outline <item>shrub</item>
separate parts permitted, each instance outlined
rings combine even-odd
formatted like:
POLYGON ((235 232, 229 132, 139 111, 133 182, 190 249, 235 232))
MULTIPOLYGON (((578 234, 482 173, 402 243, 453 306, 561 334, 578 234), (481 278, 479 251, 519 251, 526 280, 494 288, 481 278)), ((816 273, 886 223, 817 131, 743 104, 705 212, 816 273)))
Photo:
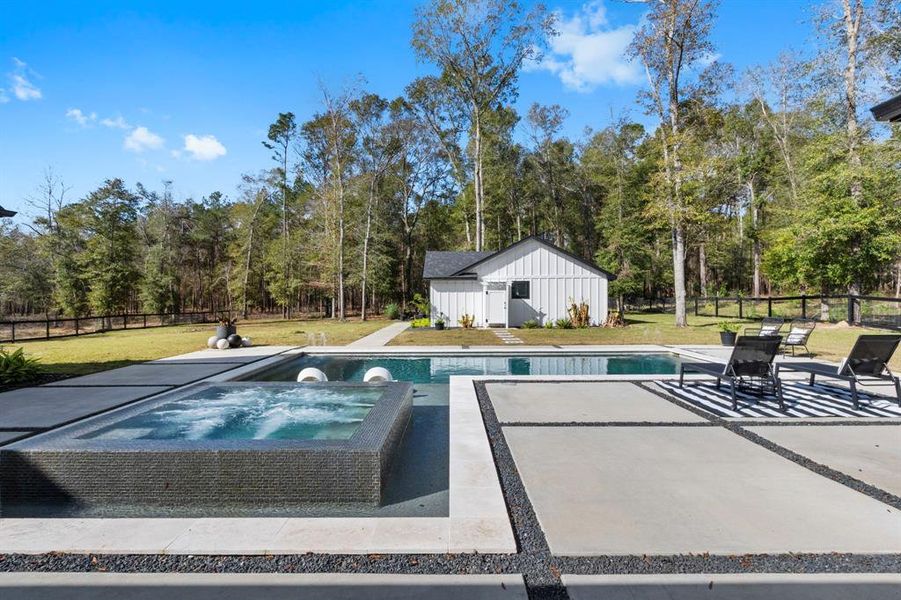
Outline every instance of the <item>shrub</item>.
POLYGON ((549 320, 545 322, 544 327, 546 329, 551 329, 554 327, 554 323, 551 321, 549 320))
POLYGON ((5 384, 26 383, 35 380, 43 371, 43 370, 37 358, 26 356, 22 348, 19 348, 14 351, 10 352, 0 349, 0 384, 5 384))
POLYGON ((401 316, 401 311, 399 306, 395 303, 389 303, 385 308, 385 315, 388 319, 395 320, 399 319, 401 316))
POLYGON ((416 319, 411 322, 411 327, 416 328, 427 328, 431 326, 431 323, 429 317, 422 318, 416 319))
POLYGON ((474 323, 474 315, 463 314, 459 320, 459 324, 466 329, 472 328, 474 323))
POLYGON ((521 328, 524 329, 535 329, 539 327, 539 324, 537 320, 533 319, 530 319, 522 323, 521 328))
POLYGON ((415 293, 411 302, 415 311, 417 317, 426 316, 430 315, 431 311, 431 307, 429 299, 418 293, 415 293))
POLYGON ((574 326, 571 320, 567 318, 558 319, 555 324, 557 328, 564 329, 573 329, 574 326))
POLYGON ((568 310, 572 324, 578 328, 587 328, 590 324, 590 314, 589 305, 583 301, 578 304, 570 297, 570 306, 568 310))

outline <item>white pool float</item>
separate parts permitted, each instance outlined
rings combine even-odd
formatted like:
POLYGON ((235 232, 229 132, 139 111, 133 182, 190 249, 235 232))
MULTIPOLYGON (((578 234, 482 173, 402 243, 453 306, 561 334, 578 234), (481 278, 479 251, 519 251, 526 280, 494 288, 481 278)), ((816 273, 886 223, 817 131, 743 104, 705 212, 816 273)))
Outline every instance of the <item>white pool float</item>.
POLYGON ((327 382, 328 379, 325 373, 316 368, 309 367, 301 370, 297 377, 297 382, 327 382))
POLYGON ((230 345, 227 339, 223 338, 224 339, 219 339, 216 344, 216 347, 220 350, 224 350, 229 349, 230 345))
POLYGON ((383 367, 373 367, 368 370, 363 377, 363 381, 367 383, 376 382, 394 381, 390 371, 383 367))
POLYGON ((219 339, 217 336, 214 335, 209 338, 208 337, 207 345, 209 348, 214 349, 216 348, 216 345, 219 339))
POLYGON ((252 341, 250 337, 243 337, 242 340, 242 346, 245 347, 251 347, 252 345, 252 341))

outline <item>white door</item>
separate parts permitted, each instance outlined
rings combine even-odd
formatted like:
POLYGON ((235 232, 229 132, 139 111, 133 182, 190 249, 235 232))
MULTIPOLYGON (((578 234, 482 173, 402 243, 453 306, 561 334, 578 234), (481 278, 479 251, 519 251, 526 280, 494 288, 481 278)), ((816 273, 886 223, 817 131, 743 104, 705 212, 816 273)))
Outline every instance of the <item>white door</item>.
POLYGON ((487 297, 488 308, 487 312, 489 325, 500 325, 505 326, 507 319, 507 294, 506 289, 500 289, 498 290, 487 290, 487 297))

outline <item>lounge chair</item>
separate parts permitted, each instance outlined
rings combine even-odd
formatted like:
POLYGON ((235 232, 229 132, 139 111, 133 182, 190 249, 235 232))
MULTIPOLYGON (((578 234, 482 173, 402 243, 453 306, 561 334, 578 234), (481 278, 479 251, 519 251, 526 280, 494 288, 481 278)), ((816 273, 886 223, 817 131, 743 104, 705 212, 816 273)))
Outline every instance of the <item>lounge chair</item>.
POLYGON ((857 385, 863 377, 893 382, 898 403, 901 407, 901 380, 889 370, 888 363, 901 342, 901 335, 896 334, 888 335, 860 335, 848 356, 838 367, 820 362, 781 362, 776 367, 776 374, 781 370, 809 373, 809 384, 813 385, 817 376, 837 379, 849 382, 855 409, 859 408, 857 385))
POLYGON ((759 337, 779 335, 781 329, 784 323, 784 319, 777 317, 767 317, 762 320, 760 327, 752 328, 747 328, 743 331, 745 335, 755 335, 759 337))
POLYGON ((815 321, 811 319, 796 319, 791 322, 788 333, 785 337, 782 343, 782 351, 785 355, 785 350, 790 347, 793 357, 795 354, 795 348, 800 346, 804 348, 808 356, 812 356, 807 344, 810 336, 816 325, 815 321))
POLYGON ((781 386, 774 368, 773 361, 780 347, 781 336, 741 336, 737 339, 731 355, 727 363, 682 363, 680 368, 679 387, 683 387, 684 375, 686 371, 694 371, 716 377, 718 389, 723 379, 729 380, 733 411, 737 409, 736 387, 745 378, 757 378, 771 384, 779 403, 781 410, 785 409, 781 386))

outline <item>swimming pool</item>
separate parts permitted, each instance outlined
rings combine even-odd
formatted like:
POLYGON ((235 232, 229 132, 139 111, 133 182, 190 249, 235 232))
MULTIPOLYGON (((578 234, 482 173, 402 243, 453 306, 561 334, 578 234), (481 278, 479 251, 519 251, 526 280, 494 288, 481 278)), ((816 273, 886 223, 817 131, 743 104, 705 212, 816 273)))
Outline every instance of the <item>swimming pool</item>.
POLYGON ((396 380, 418 384, 432 383, 447 384, 451 376, 588 375, 613 375, 678 374, 680 360, 677 355, 668 353, 605 353, 601 354, 543 354, 508 356, 467 354, 463 355, 381 355, 305 354, 297 358, 251 375, 245 379, 257 381, 293 381, 302 368, 314 367, 324 371, 330 381, 361 381, 367 369, 378 366, 387 368, 396 380))

